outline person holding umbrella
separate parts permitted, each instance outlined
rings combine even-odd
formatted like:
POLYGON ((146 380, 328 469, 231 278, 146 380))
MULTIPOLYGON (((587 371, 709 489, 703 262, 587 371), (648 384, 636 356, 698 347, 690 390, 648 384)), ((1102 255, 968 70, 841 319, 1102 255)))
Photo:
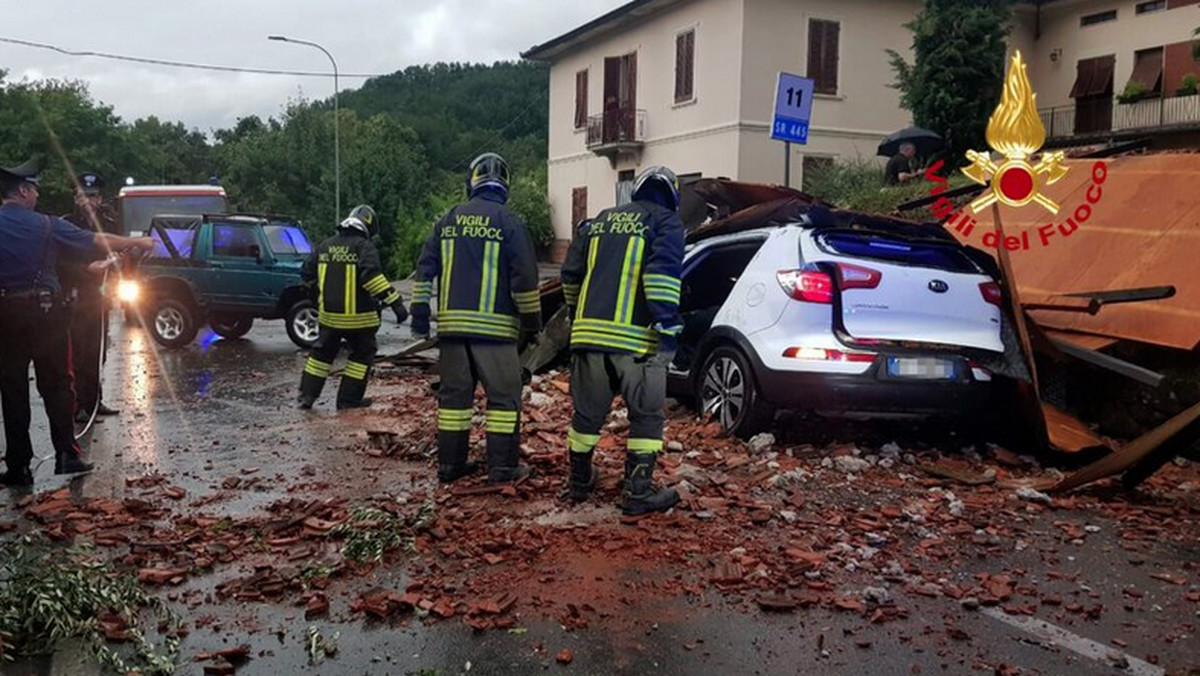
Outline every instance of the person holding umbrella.
POLYGON ((886 166, 884 179, 885 185, 892 186, 920 177, 921 173, 912 163, 915 156, 927 157, 941 148, 943 144, 942 138, 934 132, 917 127, 909 127, 891 134, 883 139, 877 150, 878 155, 890 158, 886 166))

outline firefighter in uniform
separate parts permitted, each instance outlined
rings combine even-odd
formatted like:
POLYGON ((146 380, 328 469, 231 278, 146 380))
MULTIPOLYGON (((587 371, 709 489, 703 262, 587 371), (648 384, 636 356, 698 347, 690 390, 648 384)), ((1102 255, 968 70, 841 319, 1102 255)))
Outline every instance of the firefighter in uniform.
POLYGON ((569 498, 577 503, 586 499, 594 485, 592 455, 615 393, 621 394, 627 406, 630 428, 626 454, 622 509, 628 516, 667 510, 680 500, 676 491, 653 484, 652 476, 662 445, 667 366, 674 355, 677 335, 683 326, 679 314, 680 276, 685 239, 679 214, 679 189, 676 175, 664 167, 650 167, 636 179, 632 203, 606 210, 578 227, 562 269, 564 292, 571 319, 571 390, 574 412, 568 436, 570 463, 569 498))
POLYGON ((100 259, 113 250, 129 248, 148 250, 154 245, 150 238, 134 239, 80 229, 64 220, 35 212, 38 195, 36 162, 30 161, 16 168, 0 169, 0 320, 0 383, 6 443, 5 456, 6 471, 0 475, 0 485, 29 486, 34 482, 30 466, 33 454, 29 430, 31 420, 28 372, 31 361, 34 366, 38 390, 44 402, 55 454, 55 474, 87 472, 93 467, 81 459, 81 450, 74 438, 73 420, 75 403, 70 360, 69 314, 56 270, 59 259, 72 258, 77 260, 100 259))
MULTIPOLYGON (((65 295, 71 302, 71 336, 72 358, 76 398, 76 422, 87 423, 94 413, 101 416, 115 415, 120 412, 107 406, 102 400, 101 376, 100 371, 102 356, 107 350, 110 302, 103 295, 103 277, 91 271, 83 264, 63 264, 59 271, 65 295)), ((81 229, 102 233, 121 234, 115 214, 103 200, 101 194, 103 179, 95 172, 84 172, 77 177, 74 212, 64 218, 81 229)))
POLYGON ((519 462, 522 380, 517 341, 535 337, 541 326, 537 263, 533 245, 522 220, 506 207, 509 185, 509 167, 499 155, 487 152, 472 161, 467 185, 469 200, 451 209, 436 223, 419 259, 413 302, 413 334, 428 336, 433 282, 438 279, 439 398, 438 425, 439 481, 450 482, 474 472, 477 466, 467 459, 476 385, 481 382, 486 393, 486 461, 489 481, 496 483, 514 481, 529 474, 529 469, 519 462))
POLYGON ((408 314, 400 296, 383 273, 378 250, 371 240, 376 233, 377 216, 371 206, 359 205, 339 225, 337 234, 322 242, 313 252, 302 267, 302 277, 306 284, 318 290, 319 336, 310 353, 300 383, 299 406, 309 410, 320 395, 343 341, 349 349, 349 358, 338 390, 336 406, 340 409, 369 407, 372 399, 364 397, 369 371, 375 358, 381 306, 390 307, 398 324, 404 322, 408 314))

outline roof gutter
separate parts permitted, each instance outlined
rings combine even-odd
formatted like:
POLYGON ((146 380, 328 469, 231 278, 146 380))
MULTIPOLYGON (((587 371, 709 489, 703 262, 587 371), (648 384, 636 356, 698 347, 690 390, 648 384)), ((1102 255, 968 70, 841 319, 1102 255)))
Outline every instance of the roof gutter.
POLYGON ((635 15, 643 12, 638 11, 654 5, 669 5, 679 0, 632 0, 601 16, 547 42, 534 46, 520 54, 521 58, 536 61, 550 61, 576 45, 607 33, 635 15))

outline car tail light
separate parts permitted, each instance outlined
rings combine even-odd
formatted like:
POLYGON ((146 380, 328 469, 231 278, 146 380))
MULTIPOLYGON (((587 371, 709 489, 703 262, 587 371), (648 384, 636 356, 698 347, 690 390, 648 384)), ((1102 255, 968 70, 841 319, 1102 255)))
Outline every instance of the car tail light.
POLYGON ((877 288, 882 278, 882 273, 876 270, 851 264, 838 263, 837 268, 839 272, 840 284, 841 289, 852 289, 856 288, 869 289, 877 288))
POLYGON ((782 354, 786 358, 808 360, 868 363, 874 361, 877 355, 876 353, 862 352, 849 352, 833 349, 806 347, 799 347, 788 347, 782 354))
POLYGON ((984 300, 988 303, 998 306, 1002 306, 1002 292, 998 283, 994 282, 985 282, 979 284, 979 288, 984 300))
POLYGON ((830 275, 811 266, 802 269, 784 270, 777 271, 777 280, 785 292, 793 299, 808 302, 824 304, 832 304, 833 286, 830 275))

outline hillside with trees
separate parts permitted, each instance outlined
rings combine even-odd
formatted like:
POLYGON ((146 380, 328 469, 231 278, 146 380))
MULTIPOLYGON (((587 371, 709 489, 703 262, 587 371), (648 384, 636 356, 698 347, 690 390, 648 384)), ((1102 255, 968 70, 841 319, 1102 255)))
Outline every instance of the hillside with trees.
MULTIPOLYGON (((343 92, 340 99, 342 210, 358 203, 371 203, 384 218, 383 249, 392 274, 405 275, 412 269, 419 246, 434 219, 462 197, 466 166, 477 153, 492 149, 505 155, 515 172, 512 206, 524 216, 536 240, 545 243, 552 237, 546 193, 546 137, 548 70, 540 64, 502 62, 491 65, 441 64, 414 67, 367 81, 360 89, 343 92)), ((290 102, 283 113, 265 120, 256 116, 241 118, 233 128, 214 130, 210 136, 182 124, 150 117, 126 123, 109 106, 92 99, 84 83, 59 81, 9 82, 0 70, 0 164, 15 164, 34 154, 42 156, 46 170, 41 208, 50 213, 70 211, 72 173, 86 168, 110 177, 111 192, 126 175, 143 184, 205 183, 217 176, 237 210, 289 214, 301 218, 313 239, 332 233, 338 218, 333 209, 335 176, 332 158, 334 123, 332 100, 290 102)))

